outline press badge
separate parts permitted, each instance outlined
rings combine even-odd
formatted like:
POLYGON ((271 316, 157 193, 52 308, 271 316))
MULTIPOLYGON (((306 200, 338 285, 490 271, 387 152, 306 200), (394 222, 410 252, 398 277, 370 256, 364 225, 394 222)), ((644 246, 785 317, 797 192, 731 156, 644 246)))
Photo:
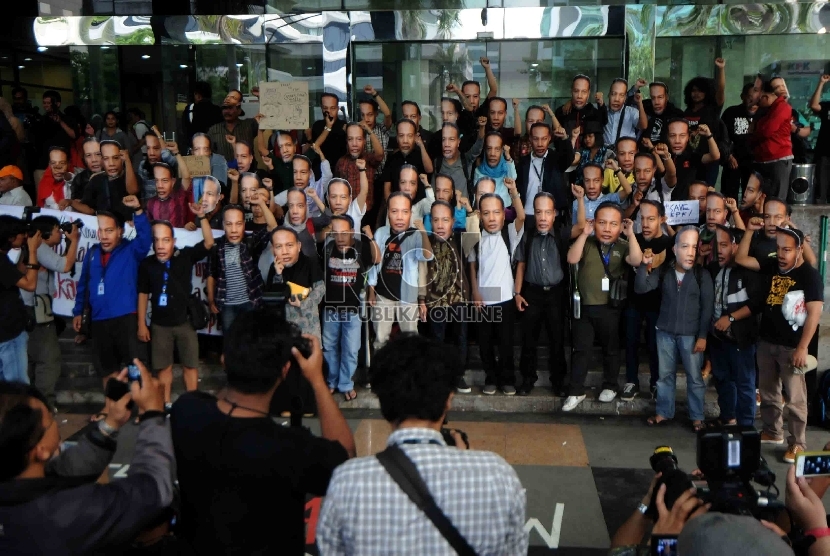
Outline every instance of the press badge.
POLYGON ((104 283, 105 282, 101 281, 98 286, 98 290, 97 294, 100 296, 104 295, 105 293, 105 288, 104 283))
POLYGON ((168 302, 167 295, 163 293, 159 295, 158 304, 158 306, 162 307, 166 307, 168 302))
POLYGON ((602 290, 600 291, 606 292, 610 291, 610 281, 608 277, 607 276, 602 278, 601 285, 602 290))

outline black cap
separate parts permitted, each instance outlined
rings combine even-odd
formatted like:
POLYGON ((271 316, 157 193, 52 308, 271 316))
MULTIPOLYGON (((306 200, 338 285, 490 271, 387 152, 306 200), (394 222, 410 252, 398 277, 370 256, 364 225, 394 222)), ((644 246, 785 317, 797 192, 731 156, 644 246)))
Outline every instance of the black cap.
POLYGON ((792 237, 796 240, 797 247, 801 247, 805 240, 805 234, 801 230, 794 228, 777 226, 776 228, 778 233, 783 233, 788 235, 792 237))

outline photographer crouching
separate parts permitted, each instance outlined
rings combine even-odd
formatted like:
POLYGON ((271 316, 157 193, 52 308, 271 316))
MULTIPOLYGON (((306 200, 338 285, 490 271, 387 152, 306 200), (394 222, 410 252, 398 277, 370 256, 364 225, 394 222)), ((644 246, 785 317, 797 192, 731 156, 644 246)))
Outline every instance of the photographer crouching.
MULTIPOLYGON (((830 534, 826 512, 820 500, 830 485, 829 477, 796 478, 795 465, 788 468, 786 480, 786 505, 778 502, 774 475, 760 456, 757 430, 726 426, 720 430, 698 434, 698 461, 700 468, 687 475, 677 467, 677 460, 669 446, 658 446, 650 461, 657 473, 639 506, 613 536, 609 556, 731 556, 736 554, 761 555, 830 556, 830 534), (766 492, 755 491, 752 482, 767 486, 766 492), (723 452, 718 450, 718 440, 722 440, 723 452), (703 468, 712 473, 708 478, 703 468)), ((830 450, 830 442, 824 449, 830 450)))
POLYGON ((377 455, 348 461, 335 470, 321 512, 316 532, 320 554, 354 554, 439 555, 462 554, 527 555, 529 534, 525 531, 526 492, 512 467, 496 453, 470 450, 464 433, 443 429, 463 367, 457 348, 413 333, 403 333, 385 345, 372 359, 370 379, 384 417, 393 428, 386 449, 377 455))

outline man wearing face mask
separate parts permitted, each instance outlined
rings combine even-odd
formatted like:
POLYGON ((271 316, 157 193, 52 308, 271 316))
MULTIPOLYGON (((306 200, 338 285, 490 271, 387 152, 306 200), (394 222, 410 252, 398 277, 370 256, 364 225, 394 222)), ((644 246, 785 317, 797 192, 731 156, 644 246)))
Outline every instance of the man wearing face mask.
POLYGON ((553 194, 556 206, 567 211, 568 203, 566 181, 564 173, 574 162, 574 152, 573 145, 561 131, 552 132, 550 126, 544 122, 534 123, 529 132, 532 151, 520 159, 520 169, 517 179, 517 188, 523 204, 532 202, 538 192, 545 192, 553 194), (552 138, 556 139, 554 148, 550 148, 552 138))
POLYGON ((93 137, 87 137, 84 141, 82 146, 83 152, 83 161, 86 168, 75 174, 71 182, 70 193, 70 197, 66 198, 58 203, 58 210, 65 210, 69 208, 73 199, 79 199, 83 198, 87 186, 92 176, 103 171, 103 163, 99 141, 93 137))
POLYGON ((453 122, 445 122, 440 131, 433 136, 433 144, 437 136, 439 138, 440 156, 435 157, 433 164, 434 171, 433 178, 433 185, 436 176, 441 172, 452 177, 455 185, 461 192, 464 197, 468 196, 468 187, 471 182, 471 170, 474 166, 475 160, 481 153, 484 143, 484 130, 486 126, 486 118, 481 117, 479 121, 479 131, 476 141, 466 150, 462 152, 461 147, 462 140, 460 128, 453 122))
POLYGON ((272 157, 270 152, 266 151, 262 156, 262 160, 266 167, 272 174, 272 179, 275 178, 273 185, 274 192, 279 193, 293 186, 294 173, 292 160, 296 154, 297 147, 295 140, 288 131, 278 130, 273 134, 275 148, 272 157))
POLYGON ((68 153, 61 147, 54 147, 49 150, 49 164, 48 171, 44 173, 38 185, 37 192, 37 206, 43 208, 58 209, 61 201, 71 197, 70 185, 66 181, 66 175, 70 170, 68 153))
MULTIPOLYGON (((153 222, 152 228, 154 253, 143 260, 138 268, 138 287, 137 332, 140 342, 150 342, 153 367, 164 389, 165 410, 170 408, 173 375, 174 349, 178 352, 183 371, 183 379, 187 392, 198 389, 198 363, 199 355, 197 334, 188 320, 188 302, 192 288, 191 277, 194 264, 207 257, 214 244, 213 234, 207 219, 202 219, 201 226, 203 240, 194 246, 177 249, 173 226, 164 221, 153 222), (148 301, 152 301, 151 325, 147 326, 148 301)), ((198 216, 202 211, 201 205, 191 205, 190 210, 198 216)))
MULTIPOLYGON (((322 175, 318 181, 314 179, 311 160, 302 155, 296 155, 293 160, 294 173, 293 186, 306 192, 308 215, 312 217, 320 216, 325 210, 325 205, 322 199, 326 185, 332 178, 329 162, 318 147, 313 146, 322 159, 321 168, 322 175)), ((287 191, 283 191, 275 195, 274 203, 279 206, 285 206, 287 202, 287 191)))
POLYGON ((372 85, 367 85, 363 88, 365 93, 371 96, 371 99, 364 99, 359 102, 360 122, 366 125, 360 127, 366 131, 364 138, 367 152, 380 154, 382 157, 377 169, 380 174, 383 170, 388 150, 389 142, 391 138, 390 131, 392 124, 392 118, 391 111, 383 99, 372 85), (378 139, 380 149, 376 149, 376 144, 371 135, 378 139), (383 121, 378 121, 378 114, 383 113, 383 121))
MULTIPOLYGON (((212 146, 210 138, 205 133, 196 133, 191 140, 191 154, 195 156, 205 156, 209 157, 211 171, 209 175, 219 182, 222 189, 222 193, 226 195, 230 192, 227 187, 228 179, 228 169, 227 162, 223 156, 212 152, 212 146)), ((192 183, 194 194, 194 201, 198 202, 201 197, 203 186, 207 177, 201 176, 199 177, 194 177, 192 183)))
MULTIPOLYGON (((601 115, 595 106, 589 102, 591 87, 591 81, 589 77, 580 73, 574 77, 572 81, 571 98, 569 102, 555 110, 555 119, 566 129, 566 137, 570 137, 574 129, 581 129, 589 121, 593 121, 601 123, 601 115)), ((581 148, 578 137, 577 142, 573 146, 577 149, 581 148)))
MULTIPOLYGON (((761 314, 757 358, 763 427, 761 443, 783 445, 783 410, 782 385, 787 393, 788 424, 789 436, 787 440, 788 448, 783 459, 786 463, 794 463, 797 454, 806 450, 807 393, 804 373, 816 367, 808 364, 808 347, 817 329, 823 307, 824 294, 822 281, 818 271, 804 260, 805 235, 799 229, 779 226, 776 231, 777 258, 757 259, 748 255, 751 239, 749 232, 744 237, 735 256, 738 265, 771 277, 767 295, 759 297, 751 306, 753 314, 761 314)), ((753 218, 748 225, 748 232, 759 231, 762 225, 753 218)))
MULTIPOLYGON (((3 455, 3 463, 0 467, 0 520, 4 525, 4 533, 0 538, 0 552, 7 554, 64 552, 75 554, 106 553, 129 544, 150 519, 173 502, 173 472, 174 454, 169 426, 162 410, 163 405, 158 383, 136 358, 142 380, 131 382, 130 393, 114 404, 111 414, 97 426, 88 428, 80 437, 76 446, 63 450, 57 422, 49 410, 46 398, 35 388, 19 383, 0 383, 0 451, 3 455), (96 478, 106 471, 116 450, 119 430, 131 417, 126 405, 131 401, 145 414, 139 425, 129 476, 106 484, 96 484, 96 478)), ((127 369, 123 369, 118 378, 126 382, 127 369)))
POLYGON ((423 141, 417 133, 418 123, 408 119, 402 119, 397 122, 396 129, 397 150, 388 156, 382 179, 384 200, 388 199, 390 193, 397 191, 398 179, 401 167, 407 164, 415 166, 418 170, 418 174, 424 173, 429 174, 433 172, 433 166, 426 149, 423 141))
POLYGON ((381 165, 385 158, 383 148, 380 141, 364 119, 359 123, 348 123, 346 129, 347 153, 337 161, 334 170, 334 176, 345 179, 351 184, 356 184, 352 193, 356 198, 360 193, 360 172, 365 173, 368 185, 366 200, 367 212, 371 211, 374 205, 374 189, 376 178, 379 174, 381 165), (357 160, 365 160, 366 164, 363 170, 358 167, 357 160), (371 150, 367 149, 366 137, 369 137, 372 145, 371 150))
POLYGON ((240 205, 229 205, 222 210, 224 236, 216 239, 216 248, 212 250, 208 268, 207 289, 208 302, 212 313, 221 315, 223 331, 230 330, 232 323, 240 314, 257 308, 261 305, 263 285, 262 276, 256 264, 263 250, 267 247, 271 229, 277 228, 277 223, 264 198, 257 196, 256 200, 262 208, 268 227, 254 233, 245 241, 244 211, 240 205))
POLYGON ((674 265, 661 265, 659 270, 653 271, 653 254, 646 254, 638 268, 635 281, 635 292, 642 294, 659 288, 661 292, 660 312, 656 322, 659 365, 659 379, 657 383, 656 415, 649 418, 647 422, 651 427, 664 424, 675 417, 675 399, 677 359, 681 360, 686 371, 688 406, 693 431, 697 432, 704 429, 704 396, 706 386, 701 374, 713 309, 713 287, 711 275, 696 266, 699 232, 694 226, 686 226, 679 231, 675 237, 674 251, 676 260, 674 265))
POLYGON ((149 199, 156 195, 156 180, 153 171, 153 165, 161 162, 168 165, 172 169, 173 177, 178 176, 179 162, 183 169, 187 168, 180 156, 177 143, 173 141, 164 144, 163 138, 156 134, 157 128, 153 127, 153 132, 145 135, 145 143, 147 151, 143 159, 138 165, 136 171, 140 182, 143 198, 149 199))
POLYGON ((314 122, 311 128, 312 145, 316 145, 324 154, 325 159, 336 162, 346 154, 346 139, 345 132, 346 122, 340 119, 339 97, 332 93, 326 92, 321 95, 320 106, 324 119, 314 122))
POLYGON ((101 149, 104 173, 93 177, 87 186, 83 199, 79 201, 73 199, 70 205, 74 210, 85 214, 92 215, 99 211, 107 211, 120 214, 125 221, 131 220, 133 215, 133 209, 123 204, 122 200, 128 196, 138 195, 140 190, 132 165, 126 151, 117 142, 106 140, 101 142, 101 149))
MULTIPOLYGON (((188 206, 190 180, 189 176, 183 177, 181 187, 177 187, 177 181, 173 168, 164 163, 156 163, 152 169, 154 178, 156 183, 155 187, 156 195, 146 201, 146 209, 151 220, 161 220, 170 222, 173 227, 180 228, 185 227, 192 219, 188 206)), ((189 174, 185 166, 182 166, 184 173, 189 174)))
POLYGON ((626 106, 628 83, 625 79, 617 78, 612 81, 609 91, 608 107, 600 102, 600 111, 605 121, 603 133, 605 145, 615 143, 622 137, 635 137, 640 131, 648 128, 648 117, 645 111, 641 94, 637 92, 633 97, 638 107, 626 106))
POLYGON ((327 214, 315 217, 309 217, 307 207, 307 197, 304 191, 298 188, 291 188, 286 192, 287 206, 286 217, 284 226, 297 232, 303 254, 316 261, 318 257, 317 247, 317 230, 322 230, 330 224, 331 220, 327 214))

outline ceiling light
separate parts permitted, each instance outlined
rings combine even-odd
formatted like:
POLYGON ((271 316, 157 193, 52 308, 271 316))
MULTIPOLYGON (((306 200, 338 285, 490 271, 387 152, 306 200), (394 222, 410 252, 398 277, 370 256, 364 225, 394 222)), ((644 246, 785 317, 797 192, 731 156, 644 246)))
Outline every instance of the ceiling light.
POLYGON ((25 60, 23 61, 32 61, 32 58, 28 57, 23 59, 25 60))
POLYGON ((536 67, 540 64, 536 63, 531 63, 531 64, 532 67, 536 67))
POLYGON ((19 65, 18 67, 19 69, 23 69, 26 67, 22 65, 19 65))
POLYGON ((141 58, 146 60, 150 58, 150 55, 144 54, 146 55, 142 55, 141 58))
POLYGON ((184 64, 180 64, 179 66, 181 69, 185 69, 188 68, 188 65, 184 64))
POLYGON ((49 48, 42 46, 37 48, 38 52, 45 52, 49 48))
POLYGON ((108 46, 101 46, 100 48, 104 50, 111 48, 108 46))
POLYGON ((240 68, 243 67, 243 63, 237 63, 236 66, 240 68))

